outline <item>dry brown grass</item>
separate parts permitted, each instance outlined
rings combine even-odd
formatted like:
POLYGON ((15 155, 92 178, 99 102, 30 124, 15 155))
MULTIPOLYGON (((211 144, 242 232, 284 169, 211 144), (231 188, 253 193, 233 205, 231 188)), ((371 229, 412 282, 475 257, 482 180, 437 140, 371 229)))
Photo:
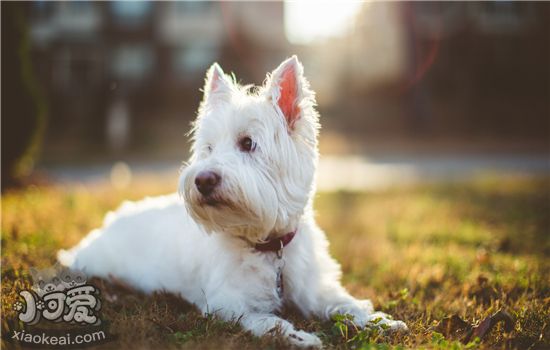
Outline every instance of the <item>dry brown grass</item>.
MULTIPOLYGON (((392 346, 410 348, 420 347, 442 349, 468 347, 450 335, 444 338, 436 326, 443 318, 455 315, 470 323, 476 323, 500 309, 506 309, 515 319, 514 330, 506 333, 500 323, 479 343, 469 343, 469 347, 550 348, 550 181, 546 179, 485 179, 466 184, 423 186, 372 193, 321 193, 316 200, 317 215, 320 226, 325 229, 331 242, 331 251, 341 263, 344 271, 344 283, 356 296, 371 298, 377 307, 407 322, 412 332, 406 336, 385 337, 366 332, 357 333, 349 326, 347 338, 339 322, 306 321, 289 309, 283 313, 301 328, 318 333, 328 348, 384 348, 392 346)), ((99 225, 106 211, 113 209, 124 199, 132 199, 169 192, 173 185, 137 179, 129 189, 116 191, 104 184, 92 187, 74 186, 34 186, 2 194, 2 309, 3 329, 14 315, 11 305, 16 299, 18 290, 29 285, 28 267, 52 265, 56 250, 72 246, 91 229, 99 225)), ((100 315, 109 322, 110 331, 119 337, 106 348, 226 348, 235 349, 286 348, 279 338, 256 338, 245 332, 234 322, 225 322, 201 315, 191 306, 175 296, 163 293, 147 296, 115 283, 94 279, 93 283, 101 289, 104 304, 100 315)))

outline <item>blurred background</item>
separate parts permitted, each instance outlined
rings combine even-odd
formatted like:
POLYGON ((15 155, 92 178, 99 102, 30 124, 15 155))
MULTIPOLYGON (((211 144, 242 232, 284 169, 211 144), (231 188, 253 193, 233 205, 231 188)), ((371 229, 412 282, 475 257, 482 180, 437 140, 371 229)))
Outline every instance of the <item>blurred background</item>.
POLYGON ((550 174, 550 3, 494 1, 482 2, 147 2, 31 1, 22 3, 2 1, 2 188, 32 181, 82 182, 109 181, 116 187, 127 187, 135 176, 150 174, 176 182, 178 167, 188 156, 189 143, 187 134, 199 104, 205 71, 215 60, 228 72, 233 72, 243 84, 258 83, 287 56, 298 54, 317 97, 322 122, 320 189, 373 189, 403 183, 463 179, 481 174, 514 175, 550 174))
MULTIPOLYGON (((550 326, 550 245, 550 2, 502 1, 464 2, 355 2, 343 1, 251 2, 179 2, 1 1, 1 156, 2 184, 0 233, 2 280, 1 312, 4 317, 16 317, 13 307, 30 266, 51 266, 59 249, 73 246, 122 202, 176 191, 180 165, 189 157, 189 128, 201 100, 205 71, 215 61, 244 84, 259 83, 284 59, 297 53, 316 94, 322 123, 317 194, 315 198, 316 220, 329 237, 331 254, 342 264, 344 285, 354 296, 372 299, 376 308, 408 323, 411 333, 388 343, 376 333, 354 336, 367 342, 361 345, 339 335, 335 324, 318 325, 328 348, 478 348, 549 349, 550 326), (449 325, 498 323, 495 310, 507 310, 518 319, 510 333, 497 324, 488 336, 463 346, 449 339, 462 333, 449 325)), ((236 349, 279 348, 281 343, 259 343, 236 331, 233 323, 224 327, 197 313, 182 311, 181 303, 127 292, 100 282, 106 301, 101 311, 119 338, 118 348, 232 347, 236 349)), ((298 327, 318 327, 309 321, 298 327)))

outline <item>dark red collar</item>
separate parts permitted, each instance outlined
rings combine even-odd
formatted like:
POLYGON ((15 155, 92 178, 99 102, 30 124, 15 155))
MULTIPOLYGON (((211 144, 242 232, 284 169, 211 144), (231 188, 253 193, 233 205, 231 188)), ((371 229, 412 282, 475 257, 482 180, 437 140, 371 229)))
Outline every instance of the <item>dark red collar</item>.
POLYGON ((289 244, 292 240, 296 234, 296 230, 284 235, 280 237, 272 239, 264 243, 259 243, 255 244, 255 249, 259 251, 266 252, 271 251, 276 252, 289 244))

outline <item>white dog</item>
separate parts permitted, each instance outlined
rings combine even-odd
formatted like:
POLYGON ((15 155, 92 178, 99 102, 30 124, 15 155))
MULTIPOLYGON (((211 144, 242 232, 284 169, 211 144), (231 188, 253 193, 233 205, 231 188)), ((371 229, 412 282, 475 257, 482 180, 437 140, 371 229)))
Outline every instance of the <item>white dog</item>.
POLYGON ((327 238, 314 221, 312 202, 315 190, 315 171, 318 160, 317 136, 319 127, 314 95, 304 77, 302 64, 293 56, 282 63, 266 80, 265 85, 255 90, 250 86, 239 86, 215 64, 208 70, 203 100, 193 130, 192 156, 188 165, 181 171, 179 195, 151 198, 135 203, 127 202, 114 212, 108 214, 102 228, 94 230, 73 249, 59 252, 59 261, 71 267, 85 269, 87 274, 105 277, 114 276, 146 292, 164 290, 177 293, 206 313, 213 313, 226 320, 239 320, 243 327, 259 337, 277 330, 291 343, 300 346, 322 346, 321 341, 316 335, 295 329, 292 324, 276 315, 284 303, 295 305, 306 317, 315 316, 326 320, 336 313, 353 315, 355 324, 361 327, 387 325, 386 329, 407 330, 406 324, 374 310, 370 301, 353 299, 340 283, 341 271, 337 262, 329 255, 327 238))

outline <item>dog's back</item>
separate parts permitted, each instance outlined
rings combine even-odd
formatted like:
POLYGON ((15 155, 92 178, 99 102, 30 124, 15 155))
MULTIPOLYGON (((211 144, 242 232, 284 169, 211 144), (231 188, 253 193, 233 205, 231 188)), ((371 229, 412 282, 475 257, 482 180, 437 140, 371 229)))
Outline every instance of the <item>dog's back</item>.
POLYGON ((102 227, 93 230, 76 246, 69 250, 63 250, 58 253, 58 259, 63 265, 82 270, 90 275, 102 277, 114 277, 122 280, 147 292, 158 290, 160 285, 169 290, 178 290, 182 284, 181 276, 175 276, 173 269, 177 262, 177 258, 183 254, 190 255, 197 250, 192 246, 200 244, 201 239, 207 239, 204 234, 200 233, 197 225, 184 214, 185 208, 181 200, 176 194, 145 199, 137 202, 125 202, 116 210, 107 214, 102 227))

